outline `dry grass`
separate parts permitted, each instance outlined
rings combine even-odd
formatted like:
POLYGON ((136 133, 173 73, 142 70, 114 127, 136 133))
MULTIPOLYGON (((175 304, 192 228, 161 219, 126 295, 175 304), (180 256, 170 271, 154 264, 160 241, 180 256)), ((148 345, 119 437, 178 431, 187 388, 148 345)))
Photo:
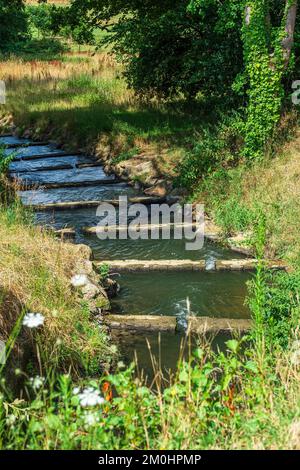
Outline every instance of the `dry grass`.
POLYGON ((22 80, 29 80, 37 83, 47 81, 63 80, 74 77, 86 74, 96 78, 111 79, 115 77, 118 72, 118 68, 114 59, 110 54, 104 52, 96 54, 84 51, 82 52, 67 52, 64 54, 65 58, 76 58, 83 59, 76 62, 62 60, 62 57, 55 60, 51 60, 47 61, 43 60, 26 60, 15 58, 8 60, 1 61, 0 79, 12 84, 22 80))
POLYGON ((269 248, 272 253, 284 253, 285 257, 294 262, 298 261, 300 256, 299 236, 300 228, 300 222, 297 216, 300 211, 300 131, 295 140, 284 148, 282 155, 273 160, 269 161, 265 168, 258 167, 245 174, 243 180, 243 193, 244 203, 249 207, 253 206, 253 202, 263 204, 267 219, 269 234, 269 248))
POLYGON ((8 338, 17 319, 22 313, 31 312, 39 312, 45 316, 45 325, 41 331, 44 357, 46 363, 56 361, 66 370, 71 366, 75 369, 79 366, 88 368, 88 363, 95 359, 100 367, 101 360, 107 359, 109 349, 106 336, 90 319, 90 314, 87 305, 83 304, 78 294, 72 289, 70 280, 83 258, 83 252, 79 245, 66 244, 55 239, 49 234, 41 232, 38 228, 25 222, 23 209, 17 206, 6 209, 0 206, 0 292, 2 292, 0 306, 0 325, 1 335, 8 338))

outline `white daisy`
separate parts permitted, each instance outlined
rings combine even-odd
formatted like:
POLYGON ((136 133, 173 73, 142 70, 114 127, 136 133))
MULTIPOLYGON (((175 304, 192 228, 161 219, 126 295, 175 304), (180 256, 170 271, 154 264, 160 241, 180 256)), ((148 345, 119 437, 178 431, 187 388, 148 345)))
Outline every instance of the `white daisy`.
POLYGON ((80 400, 80 404, 82 407, 86 407, 100 405, 104 403, 105 403, 105 399, 101 396, 99 390, 97 390, 91 387, 89 387, 85 389, 84 388, 83 392, 78 395, 80 400))
POLYGON ((43 325, 45 318, 42 314, 38 313, 28 313, 24 316, 23 321, 23 325, 28 327, 31 328, 36 328, 42 325, 43 325))
POLYGON ((38 376, 32 378, 31 377, 29 381, 33 389, 36 390, 40 389, 43 385, 45 380, 44 377, 38 376))

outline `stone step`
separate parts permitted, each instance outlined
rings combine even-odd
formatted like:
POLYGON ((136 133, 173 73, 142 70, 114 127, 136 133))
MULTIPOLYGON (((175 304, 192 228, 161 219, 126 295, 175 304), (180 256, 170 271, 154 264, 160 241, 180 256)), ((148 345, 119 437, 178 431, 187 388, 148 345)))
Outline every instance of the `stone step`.
POLYGON ((49 153, 40 154, 32 155, 28 155, 20 156, 20 155, 12 160, 14 162, 31 160, 35 160, 47 158, 64 157, 64 158, 78 156, 82 155, 83 154, 79 152, 67 153, 63 151, 58 152, 60 151, 51 152, 51 148, 49 152, 49 153))
POLYGON ((206 266, 205 260, 194 261, 188 260, 131 260, 113 261, 105 260, 100 262, 95 262, 95 267, 109 266, 110 271, 127 272, 137 272, 160 271, 204 271, 206 266))
MULTIPOLYGON (((229 260, 216 260, 216 271, 252 271, 256 269, 258 263, 258 259, 233 259, 229 260)), ((277 260, 266 260, 264 261, 266 268, 270 269, 279 270, 285 270, 289 267, 283 261, 277 260)))
POLYGON ((5 147, 8 148, 14 148, 18 149, 24 147, 29 147, 42 146, 46 146, 50 144, 47 142, 40 142, 32 141, 34 142, 28 141, 30 142, 11 143, 5 144, 5 147))
MULTIPOLYGON (((145 331, 176 332, 178 328, 177 325, 177 318, 173 316, 136 315, 112 315, 104 316, 104 323, 113 329, 117 329, 145 331)), ((225 333, 237 332, 241 333, 246 332, 251 329, 251 319, 231 319, 221 318, 199 317, 189 317, 187 322, 188 324, 187 333, 198 334, 214 334, 222 332, 225 333)))
POLYGON ((57 229, 52 227, 42 226, 37 226, 40 230, 42 232, 48 232, 52 233, 57 237, 63 239, 61 240, 67 239, 71 239, 75 238, 76 234, 76 230, 73 228, 67 228, 57 229))
POLYGON ((17 175, 25 173, 33 173, 41 171, 53 171, 66 170, 70 170, 74 169, 74 167, 77 169, 82 169, 98 167, 103 167, 103 165, 99 163, 96 163, 92 162, 90 163, 81 163, 73 165, 71 164, 63 164, 55 166, 44 166, 40 168, 29 169, 15 170, 11 171, 12 174, 17 174, 17 175))
MULTIPOLYGON (((109 267, 111 271, 128 272, 139 272, 162 271, 204 271, 206 270, 210 272, 231 271, 255 271, 257 264, 257 260, 253 259, 223 260, 219 260, 215 262, 215 267, 211 265, 210 260, 207 264, 206 260, 199 260, 195 261, 189 260, 132 260, 113 260, 115 261, 106 260, 95 262, 95 266, 100 267, 105 265, 109 267)), ((265 262, 267 269, 282 270, 287 269, 287 265, 280 261, 272 261, 268 260, 265 262)))
POLYGON ((121 225, 103 226, 82 227, 82 232, 86 234, 94 234, 112 231, 122 232, 130 230, 129 229, 137 231, 145 230, 149 230, 169 228, 196 228, 196 223, 177 223, 179 224, 171 223, 166 223, 154 224, 148 223, 150 224, 138 225, 139 224, 133 225, 130 224, 130 227, 125 225, 123 226, 121 225))
MULTIPOLYGON (((111 199, 113 200, 81 201, 74 201, 58 203, 52 203, 41 205, 31 205, 32 210, 39 211, 49 211, 54 210, 59 211, 76 209, 97 207, 101 204, 110 204, 114 206, 119 206, 119 199, 111 199)), ((133 197, 128 199, 128 204, 142 204, 147 205, 164 203, 166 198, 142 197, 133 197)))
POLYGON ((85 181, 71 181, 52 183, 44 183, 25 181, 22 185, 22 180, 16 179, 15 181, 18 186, 20 190, 29 190, 41 188, 46 189, 55 189, 73 187, 84 187, 100 185, 105 185, 114 184, 118 181, 116 179, 107 177, 102 179, 97 180, 85 181))

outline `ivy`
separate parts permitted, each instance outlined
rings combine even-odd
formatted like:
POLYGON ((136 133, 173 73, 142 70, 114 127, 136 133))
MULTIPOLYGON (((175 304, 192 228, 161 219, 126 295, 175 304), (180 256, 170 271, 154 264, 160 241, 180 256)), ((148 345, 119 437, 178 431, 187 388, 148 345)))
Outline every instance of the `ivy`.
POLYGON ((244 12, 245 18, 242 35, 244 48, 244 58, 246 74, 249 82, 247 115, 244 133, 245 141, 243 156, 253 159, 262 157, 280 119, 282 104, 284 96, 283 79, 285 71, 285 67, 282 44, 285 33, 286 14, 293 1, 287 2, 283 15, 283 19, 279 27, 272 27, 270 20, 269 0, 253 0, 246 2, 244 12))

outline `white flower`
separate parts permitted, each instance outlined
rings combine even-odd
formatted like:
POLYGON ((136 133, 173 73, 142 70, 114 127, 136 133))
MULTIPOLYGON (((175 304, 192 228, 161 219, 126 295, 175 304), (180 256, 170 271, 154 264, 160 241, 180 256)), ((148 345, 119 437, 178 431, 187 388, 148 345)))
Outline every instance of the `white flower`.
POLYGON ((6 418, 6 422, 8 426, 13 426, 16 420, 17 419, 15 415, 12 414, 10 415, 6 418))
POLYGON ((36 328, 44 324, 44 319, 45 319, 43 315, 39 313, 28 313, 24 316, 23 321, 23 325, 28 327, 31 328, 36 328))
POLYGON ((71 283, 73 287, 83 287, 88 283, 88 279, 87 275, 83 274, 80 274, 73 276, 71 280, 71 283))
POLYGON ((91 387, 84 389, 83 392, 78 395, 80 400, 80 404, 82 407, 86 407, 100 405, 104 403, 105 403, 105 399, 101 396, 99 391, 91 387))
POLYGON ((73 390, 73 395, 78 395, 80 392, 80 388, 79 387, 75 387, 73 390))
POLYGON ((40 389, 43 385, 45 380, 44 377, 38 376, 35 377, 30 379, 29 381, 33 389, 36 390, 40 389))
POLYGON ((99 422, 99 417, 94 413, 86 413, 84 416, 84 424, 86 428, 93 427, 99 422))

